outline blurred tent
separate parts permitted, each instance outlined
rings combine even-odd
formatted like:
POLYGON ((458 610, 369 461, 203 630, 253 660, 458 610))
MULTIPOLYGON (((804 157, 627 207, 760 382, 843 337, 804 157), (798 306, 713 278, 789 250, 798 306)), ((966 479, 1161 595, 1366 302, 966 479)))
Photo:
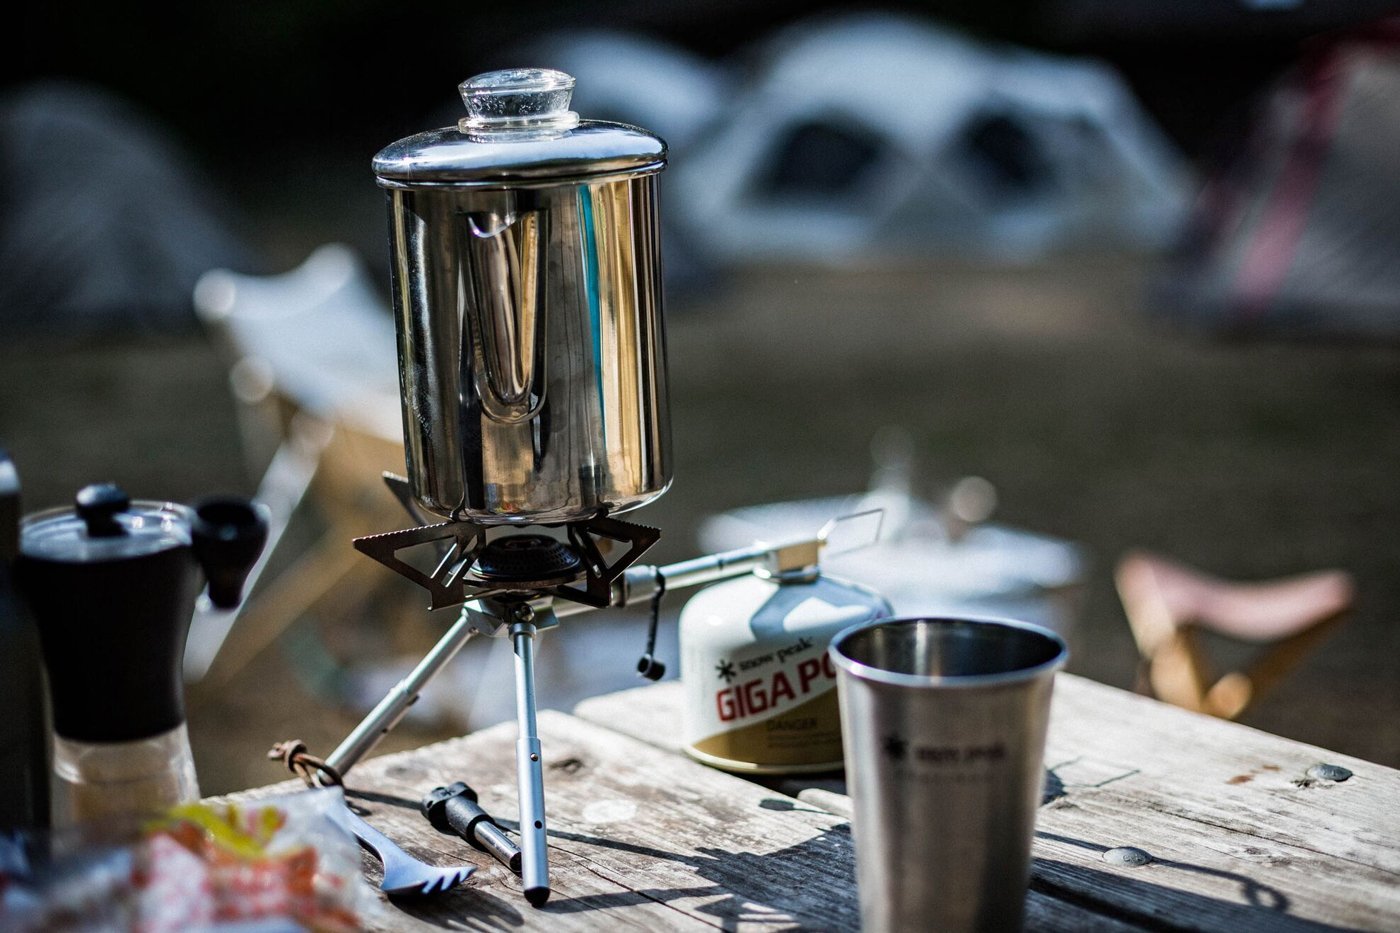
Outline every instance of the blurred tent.
POLYGON ((1186 205, 1188 177, 1184 165, 1139 108, 1122 81, 1107 66, 978 43, 925 21, 888 15, 855 15, 816 19, 781 33, 763 49, 761 73, 728 108, 729 120, 677 174, 683 219, 704 234, 714 251, 734 261, 762 258, 863 258, 874 254, 939 252, 1016 260, 1087 242, 1152 249, 1171 241, 1186 205))
MULTIPOLYGON (((644 127, 666 140, 673 164, 683 164, 692 152, 704 146, 704 136, 722 119, 725 102, 730 98, 736 78, 729 69, 666 43, 638 35, 614 31, 584 30, 553 34, 527 46, 521 53, 525 60, 539 62, 573 75, 577 82, 571 107, 586 119, 610 120, 644 127)), ((706 243, 679 220, 680 213, 672 197, 675 173, 669 170, 659 177, 663 195, 661 217, 664 279, 671 298, 693 292, 711 294, 721 278, 706 243)))
POLYGON ((190 296, 198 276, 213 266, 248 267, 251 254, 224 223, 212 205, 208 187, 173 138, 130 105, 97 88, 71 82, 46 81, 9 90, 0 101, 0 273, 0 326, 10 338, 28 331, 77 336, 93 333, 188 330, 196 324, 190 296))
POLYGON ((1264 101, 1249 138, 1210 174, 1179 254, 1155 301, 1162 313, 1218 331, 1395 339, 1400 331, 1400 179, 1400 23, 1400 18, 1318 46, 1264 101))
POLYGON ((1187 203, 1187 173, 1180 159, 1141 111, 1121 80, 1106 66, 981 44, 917 18, 873 14, 818 17, 781 32, 758 47, 744 81, 736 64, 726 73, 675 48, 614 35, 554 36, 534 48, 579 78, 579 112, 648 125, 674 144, 666 203, 685 245, 708 259, 735 264, 772 258, 837 260, 930 250, 1017 260, 1088 240, 1153 249, 1173 240, 1187 203))
POLYGON ((722 117, 726 101, 736 80, 730 69, 658 40, 622 32, 590 30, 555 34, 529 46, 525 53, 574 76, 578 81, 571 106, 587 118, 619 121, 643 126, 662 136, 673 150, 688 151, 702 143, 701 135, 722 117))

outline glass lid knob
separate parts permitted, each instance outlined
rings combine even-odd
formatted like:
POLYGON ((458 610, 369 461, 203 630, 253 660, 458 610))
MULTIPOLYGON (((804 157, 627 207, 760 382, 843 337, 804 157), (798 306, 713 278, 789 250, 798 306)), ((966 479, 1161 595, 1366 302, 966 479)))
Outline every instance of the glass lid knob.
POLYGON ((459 131, 473 136, 502 137, 523 133, 533 136, 533 131, 562 132, 579 125, 578 114, 568 109, 576 79, 558 70, 529 68, 499 70, 478 75, 459 84, 459 92, 469 114, 458 122, 459 131))

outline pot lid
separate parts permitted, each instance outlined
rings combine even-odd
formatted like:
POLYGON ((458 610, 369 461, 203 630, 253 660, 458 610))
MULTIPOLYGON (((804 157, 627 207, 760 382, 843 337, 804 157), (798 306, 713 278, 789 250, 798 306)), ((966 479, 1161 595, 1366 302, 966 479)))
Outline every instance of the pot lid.
POLYGON ((603 121, 583 121, 568 107, 575 82, 573 76, 551 69, 510 69, 477 75, 458 86, 468 113, 456 126, 433 130, 401 139, 378 152, 372 164, 381 185, 388 187, 467 186, 558 183, 602 176, 646 174, 662 170, 666 159, 666 145, 661 139, 641 128, 603 121))
POLYGON ((67 563, 97 563, 142 557, 191 544, 189 509, 176 504, 146 501, 131 501, 122 489, 114 484, 98 484, 85 487, 76 494, 74 507, 52 509, 26 517, 21 524, 20 553, 30 559, 67 563))

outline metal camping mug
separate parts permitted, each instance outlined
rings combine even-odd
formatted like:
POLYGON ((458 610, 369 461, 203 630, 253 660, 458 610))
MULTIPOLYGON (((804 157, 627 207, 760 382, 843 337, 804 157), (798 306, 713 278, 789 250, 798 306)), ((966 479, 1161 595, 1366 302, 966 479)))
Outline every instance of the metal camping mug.
POLYGON ((1068 660, 1065 642, 1049 630, 1013 621, 961 618, 904 618, 852 626, 836 636, 829 650, 837 667, 847 781, 852 799, 858 890, 864 931, 940 930, 1016 930, 1022 926, 1035 816, 1043 790, 1043 758, 1054 673, 1068 660))

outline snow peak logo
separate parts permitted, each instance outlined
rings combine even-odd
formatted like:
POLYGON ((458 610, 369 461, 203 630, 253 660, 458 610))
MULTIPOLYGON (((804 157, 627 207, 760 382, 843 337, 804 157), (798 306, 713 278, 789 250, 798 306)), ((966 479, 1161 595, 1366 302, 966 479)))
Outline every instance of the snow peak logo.
POLYGON ((979 745, 956 746, 952 745, 913 745, 904 737, 891 733, 882 738, 881 747, 885 755, 893 762, 900 763, 911 761, 921 764, 943 765, 1001 761, 1006 757, 1006 748, 1001 742, 979 745))
POLYGON ((836 672, 829 655, 809 638, 802 637, 787 645, 752 657, 719 661, 715 668, 719 679, 725 684, 715 695, 716 709, 720 722, 728 722, 776 709, 785 701, 791 701, 827 690, 836 678, 836 672), (814 649, 820 653, 796 662, 797 657, 814 649))
MULTIPOLYGON (((796 641, 779 649, 737 660, 737 671, 745 673, 757 670, 775 663, 782 664, 792 657, 803 653, 815 647, 813 641, 805 636, 796 641)), ((735 662, 722 659, 716 666, 718 676, 729 683, 737 676, 735 662)))
POLYGON ((882 743, 882 747, 886 755, 891 759, 898 762, 905 760, 908 749, 908 741, 894 734, 890 734, 885 737, 882 743))

